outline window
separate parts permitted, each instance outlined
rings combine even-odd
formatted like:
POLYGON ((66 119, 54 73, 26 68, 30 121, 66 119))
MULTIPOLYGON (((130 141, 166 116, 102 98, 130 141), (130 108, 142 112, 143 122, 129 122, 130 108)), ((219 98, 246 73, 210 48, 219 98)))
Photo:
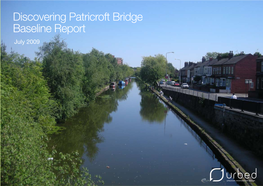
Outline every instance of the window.
POLYGON ((219 74, 221 74, 221 67, 219 67, 219 74))
POLYGON ((226 74, 228 74, 228 67, 226 67, 226 74))
POLYGON ((233 74, 234 68, 233 70, 233 65, 232 67, 231 74, 233 74))
POLYGON ((226 79, 222 79, 222 86, 226 86, 226 79))
POLYGON ((257 89, 259 89, 259 82, 260 78, 257 78, 257 89))
POLYGON ((226 88, 227 86, 230 90, 231 86, 231 79, 226 79, 226 88))
POLYGON ((225 74, 225 67, 223 67, 223 74, 225 74))

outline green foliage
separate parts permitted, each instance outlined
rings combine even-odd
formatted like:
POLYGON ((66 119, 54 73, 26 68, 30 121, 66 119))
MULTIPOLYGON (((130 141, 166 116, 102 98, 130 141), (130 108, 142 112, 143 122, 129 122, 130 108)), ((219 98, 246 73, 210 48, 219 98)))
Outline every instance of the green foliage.
POLYGON ((22 69, 17 63, 12 63, 12 56, 9 56, 2 61, 2 65, 1 68, 2 72, 1 76, 3 85, 5 82, 7 87, 13 87, 19 91, 20 99, 25 99, 24 104, 31 116, 34 120, 32 121, 39 123, 44 131, 48 133, 56 130, 54 114, 56 109, 56 105, 55 101, 51 99, 51 95, 48 88, 47 83, 43 76, 41 71, 42 69, 41 64, 37 62, 25 63, 24 64, 22 69), (8 61, 4 60, 8 58, 8 61))
POLYGON ((46 148, 47 133, 54 131, 55 118, 52 114, 56 106, 52 100, 49 91, 47 87, 47 83, 44 79, 41 72, 41 64, 36 62, 26 63, 21 67, 16 63, 12 62, 12 56, 2 53, 1 78, 1 155, 1 185, 85 185, 93 185, 87 170, 80 171, 78 165, 82 162, 76 156, 67 154, 61 154, 52 161, 47 158, 56 157, 56 151, 49 153, 46 148), (63 175, 59 177, 55 175, 55 171, 60 171, 63 175), (84 173, 88 177, 83 177, 84 173))
POLYGON ((228 58, 229 57, 229 53, 227 52, 223 53, 218 53, 217 59, 219 60, 223 58, 228 58))
POLYGON ((152 85, 156 85, 156 81, 162 77, 164 77, 166 69, 166 60, 164 56, 159 54, 160 55, 158 55, 154 57, 151 56, 147 57, 143 57, 143 60, 141 66, 140 76, 142 80, 152 85))
POLYGON ((205 59, 208 60, 211 58, 216 59, 219 53, 217 52, 207 52, 205 56, 205 59))
POLYGON ((262 54, 260 52, 256 52, 255 51, 254 56, 262 57, 262 54))
MULTIPOLYGON (((56 120, 64 120, 74 115, 85 102, 90 102, 95 96, 96 90, 101 88, 113 81, 120 80, 131 75, 135 72, 127 65, 118 65, 116 59, 110 54, 104 54, 95 49, 87 54, 81 54, 67 48, 65 42, 58 35, 51 41, 42 45, 37 53, 39 58, 32 61, 24 56, 13 52, 7 54, 5 45, 1 43, 1 114, 1 185, 95 185, 87 170, 80 170, 81 158, 77 153, 73 154, 68 154, 56 153, 55 149, 51 152, 47 150, 46 144, 47 140, 47 134, 54 133, 62 128, 56 126, 56 120), (54 156, 54 160, 47 160, 54 156)), ((125 94, 116 94, 120 100, 125 99, 125 94)), ((103 120, 110 121, 112 118, 104 114, 103 120)), ((111 104, 111 109, 115 109, 116 104, 111 104)), ((112 100, 110 98, 101 100, 112 100)), ((126 93, 130 89, 125 89, 126 93)))
POLYGON ((134 73, 135 76, 140 76, 140 74, 141 68, 139 67, 137 67, 135 71, 135 75, 134 73))
POLYGON ((151 123, 155 122, 160 123, 162 123, 164 120, 167 114, 168 110, 168 108, 163 104, 155 97, 155 95, 148 91, 146 90, 149 88, 145 88, 145 82, 144 84, 141 80, 137 80, 139 81, 136 81, 137 85, 140 89, 141 101, 140 103, 141 107, 140 114, 143 119, 148 121, 151 123))
POLYGON ((105 57, 103 53, 95 49, 91 49, 93 50, 89 53, 83 55, 83 61, 85 74, 84 75, 83 91, 85 96, 87 102, 88 101, 93 100, 95 97, 96 91, 98 88, 102 88, 107 84, 110 82, 110 78, 114 78, 116 76, 114 72, 114 68, 111 62, 105 57))
POLYGON ((65 153, 70 153, 73 151, 79 152, 78 156, 81 159, 84 153, 88 156, 90 161, 93 161, 99 151, 99 146, 98 144, 103 142, 104 140, 100 134, 103 130, 105 123, 110 123, 112 119, 111 114, 112 112, 116 111, 119 103, 119 101, 127 99, 127 95, 132 86, 132 83, 130 83, 123 89, 116 89, 115 91, 109 90, 106 92, 101 94, 96 100, 89 103, 89 106, 82 109, 75 115, 71 118, 70 118, 62 125, 68 129, 58 134, 52 134, 49 143, 49 147, 51 150, 53 146, 56 146, 57 151, 65 153))
MULTIPOLYGON (((60 41, 56 41, 60 38, 55 38, 55 41, 51 41, 49 45, 54 47, 52 49, 48 47, 48 53, 45 51, 40 52, 45 54, 43 60, 43 75, 47 80, 51 93, 56 100, 59 104, 58 113, 59 118, 63 120, 74 115, 77 111, 79 107, 83 105, 84 100, 84 96, 82 90, 82 82, 84 74, 82 56, 78 53, 72 51, 61 46, 63 46, 60 41)), ((44 46, 49 44, 44 43, 44 46)), ((45 46, 41 48, 46 48, 45 46)))
POLYGON ((167 66, 167 72, 170 76, 170 78, 174 78, 175 76, 175 69, 173 65, 171 64, 173 63, 168 63, 167 66))

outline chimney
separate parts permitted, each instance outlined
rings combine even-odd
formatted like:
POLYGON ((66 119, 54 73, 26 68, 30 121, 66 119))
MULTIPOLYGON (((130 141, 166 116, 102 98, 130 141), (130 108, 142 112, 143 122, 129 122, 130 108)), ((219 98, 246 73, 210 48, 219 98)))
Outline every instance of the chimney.
POLYGON ((231 59, 233 56, 233 51, 230 51, 229 54, 228 58, 231 59))
POLYGON ((202 59, 202 63, 206 61, 206 59, 203 55, 202 59))
POLYGON ((212 61, 214 59, 211 57, 210 56, 209 61, 212 61))
POLYGON ((188 65, 188 62, 185 62, 184 68, 185 67, 189 66, 188 65))
POLYGON ((193 63, 194 62, 189 62, 189 66, 191 66, 193 63))

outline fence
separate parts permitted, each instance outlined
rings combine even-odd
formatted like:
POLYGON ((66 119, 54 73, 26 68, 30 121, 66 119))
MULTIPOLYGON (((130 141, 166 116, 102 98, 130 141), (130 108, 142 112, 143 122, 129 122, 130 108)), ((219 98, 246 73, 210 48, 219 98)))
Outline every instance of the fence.
POLYGON ((205 99, 212 100, 222 104, 225 103, 226 105, 227 106, 231 108, 239 109, 242 111, 246 111, 251 112, 257 114, 255 115, 263 114, 263 103, 254 101, 246 100, 232 99, 224 97, 217 97, 219 96, 215 93, 207 93, 193 90, 187 89, 183 89, 175 87, 166 86, 162 86, 163 89, 169 90, 177 92, 194 96, 199 97, 205 99))
POLYGON ((163 89, 169 90, 181 93, 190 95, 206 99, 216 101, 216 102, 218 101, 218 97, 216 93, 207 93, 193 90, 187 89, 183 89, 175 87, 166 86, 162 86, 163 89))
POLYGON ((257 114, 255 115, 262 114, 263 114, 263 104, 262 102, 250 101, 244 100, 232 99, 223 97, 219 97, 218 100, 219 103, 224 103, 231 108, 241 109, 239 110, 243 111, 247 111, 252 112, 257 114))

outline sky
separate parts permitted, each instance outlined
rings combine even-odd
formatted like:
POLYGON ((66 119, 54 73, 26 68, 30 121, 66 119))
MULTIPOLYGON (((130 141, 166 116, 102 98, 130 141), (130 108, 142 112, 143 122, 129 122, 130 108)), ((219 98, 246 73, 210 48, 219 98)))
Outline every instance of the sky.
POLYGON ((207 52, 226 52, 233 51, 234 54, 242 51, 253 54, 258 51, 263 54, 263 16, 262 11, 263 5, 263 1, 104 1, 83 1, 1 1, 1 39, 7 47, 8 52, 12 50, 16 52, 32 59, 36 58, 35 52, 39 51, 39 47, 45 42, 49 42, 59 33, 61 37, 67 43, 67 47, 74 50, 83 53, 88 53, 94 48, 105 53, 110 53, 116 57, 121 57, 125 63, 132 67, 141 67, 141 62, 143 57, 161 54, 167 57, 168 62, 172 63, 174 67, 178 68, 183 67, 185 61, 199 62, 207 52), (22 33, 24 26, 34 27, 38 25, 46 28, 49 26, 52 30, 49 32, 36 32, 22 33), (74 14, 99 15, 102 21, 97 20, 78 20, 74 16, 70 21, 70 15, 74 14), (135 23, 131 21, 120 21, 117 16, 113 17, 113 13, 121 15, 125 15, 130 14, 140 19, 135 23), (65 30, 75 27, 76 33, 63 33, 62 26, 65 30), (35 44, 26 44, 30 39, 34 39, 40 42, 35 44), (14 43, 21 40, 26 42, 24 45, 14 43), (58 15, 56 20, 52 19, 53 14, 58 15), (47 15, 46 20, 37 19, 47 15), (66 17, 65 23, 62 23, 64 14, 66 17), (28 15, 34 15, 35 21, 30 19, 33 18, 28 15), (22 21, 21 15, 24 16, 22 21))

